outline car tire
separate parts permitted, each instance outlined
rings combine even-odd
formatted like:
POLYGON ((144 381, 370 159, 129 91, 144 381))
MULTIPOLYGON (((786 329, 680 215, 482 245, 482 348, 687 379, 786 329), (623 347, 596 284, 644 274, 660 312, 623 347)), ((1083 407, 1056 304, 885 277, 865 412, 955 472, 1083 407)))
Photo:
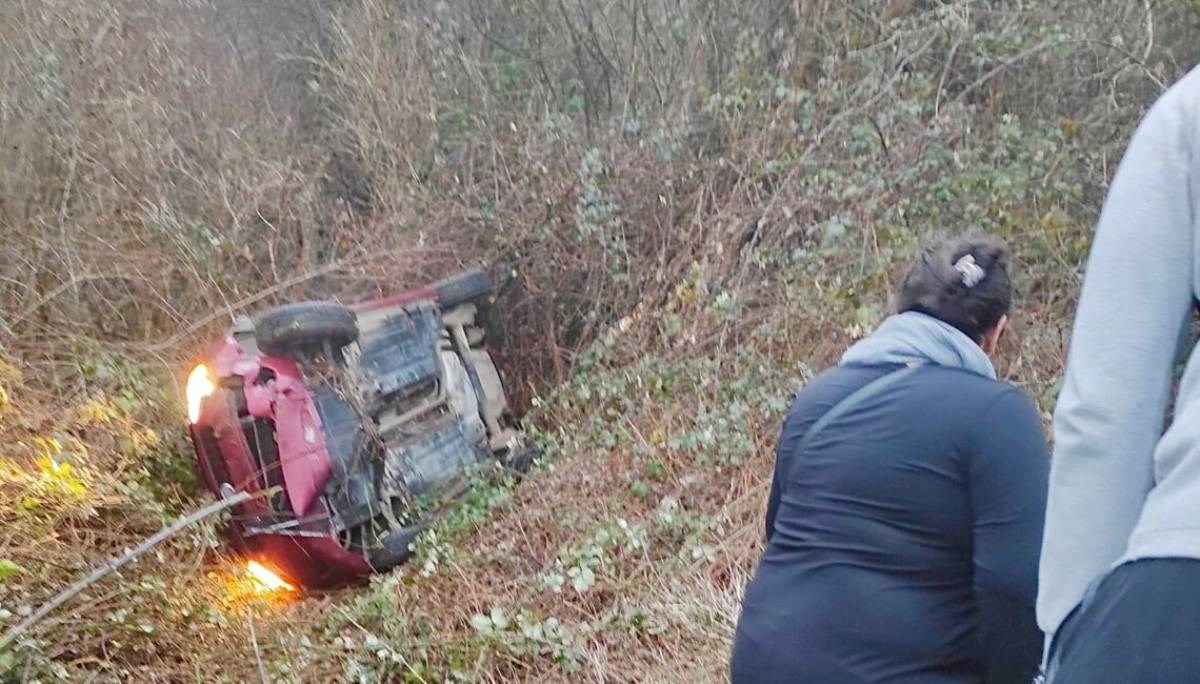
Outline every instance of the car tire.
POLYGON ((255 322, 255 336, 259 349, 271 356, 291 356, 297 351, 328 344, 334 349, 340 349, 358 338, 357 317, 353 311, 340 303, 329 301, 311 301, 284 305, 260 314, 255 322))
POLYGON ((439 305, 444 309, 448 309, 489 296, 493 293, 493 284, 489 275, 482 268, 474 268, 435 283, 434 287, 439 305))
POLYGON ((541 457, 541 451, 536 446, 530 445, 526 445, 512 452, 503 462, 504 467, 508 470, 520 476, 526 474, 529 470, 541 457))
POLYGON ((383 572, 391 569, 407 561, 412 555, 412 545, 416 540, 423 528, 419 524, 398 529, 392 530, 382 540, 379 546, 370 550, 368 561, 372 568, 377 572, 383 572))

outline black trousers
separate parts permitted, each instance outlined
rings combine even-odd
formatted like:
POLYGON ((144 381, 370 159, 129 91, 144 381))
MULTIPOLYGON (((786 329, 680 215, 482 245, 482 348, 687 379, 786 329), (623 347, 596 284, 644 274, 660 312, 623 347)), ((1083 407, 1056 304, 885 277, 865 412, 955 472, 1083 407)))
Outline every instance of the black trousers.
POLYGON ((1200 682, 1200 560, 1176 558, 1137 560, 1119 566, 1101 581, 1095 590, 1060 628, 1052 646, 1047 684, 1167 684, 1200 682))

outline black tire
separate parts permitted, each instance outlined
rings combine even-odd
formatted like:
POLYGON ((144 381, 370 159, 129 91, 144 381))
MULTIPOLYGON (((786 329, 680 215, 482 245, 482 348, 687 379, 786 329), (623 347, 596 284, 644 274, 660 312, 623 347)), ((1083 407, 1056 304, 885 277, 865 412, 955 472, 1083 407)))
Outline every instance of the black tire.
POLYGON ((489 296, 493 293, 493 284, 489 275, 482 268, 474 268, 437 282, 434 286, 439 304, 444 310, 489 296))
POLYGON ((525 445, 507 456, 503 463, 504 467, 513 473, 519 476, 518 479, 529 471, 529 470, 541 457, 540 449, 533 445, 525 445))
POLYGON ((358 336, 357 318, 354 312, 340 303, 329 301, 308 301, 281 306, 259 315, 255 322, 255 335, 259 349, 271 356, 290 356, 298 351, 327 345, 336 350, 356 340, 358 336))
POLYGON ((407 561, 412 555, 411 547, 422 530, 422 526, 414 525, 389 532, 381 541, 378 547, 372 548, 368 555, 368 561, 375 572, 383 572, 391 569, 407 561))

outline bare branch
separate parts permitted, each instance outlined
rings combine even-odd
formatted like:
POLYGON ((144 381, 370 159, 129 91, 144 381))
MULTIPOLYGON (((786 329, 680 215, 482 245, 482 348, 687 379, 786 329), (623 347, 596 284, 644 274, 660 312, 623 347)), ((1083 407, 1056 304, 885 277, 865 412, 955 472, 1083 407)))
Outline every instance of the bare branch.
POLYGON ((185 529, 215 514, 259 496, 270 496, 275 490, 259 493, 239 492, 233 496, 213 502, 194 512, 181 518, 120 556, 109 560, 94 569, 91 573, 62 591, 4 634, 0 641, 0 652, 4 651, 20 636, 55 610, 89 587, 185 529))

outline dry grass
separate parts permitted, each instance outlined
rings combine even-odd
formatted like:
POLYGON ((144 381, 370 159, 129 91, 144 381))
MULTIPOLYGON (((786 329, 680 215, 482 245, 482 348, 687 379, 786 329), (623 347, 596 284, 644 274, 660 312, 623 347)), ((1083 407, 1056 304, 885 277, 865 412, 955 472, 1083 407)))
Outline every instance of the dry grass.
POLYGON ((1038 9, 972 1, 891 4, 906 11, 881 17, 875 2, 701 3, 534 0, 426 3, 206 0, 156 4, 132 0, 13 0, 0 5, 0 481, 0 624, 7 625, 58 588, 197 502, 176 388, 188 361, 232 313, 313 294, 355 297, 412 285, 470 262, 504 263, 493 341, 523 404, 541 397, 532 417, 554 458, 518 488, 482 488, 421 552, 438 563, 428 578, 416 563, 369 587, 276 602, 250 595, 211 527, 200 528, 90 591, 0 660, 17 678, 180 681, 272 679, 721 681, 740 592, 754 564, 779 401, 883 315, 887 287, 920 241, 945 232, 984 228, 1011 241, 1021 266, 1018 324, 1001 369, 1050 407, 1090 225, 1125 138, 1145 105, 1197 58, 1194 3, 1069 2, 1038 9), (544 580, 574 563, 595 563, 594 584, 552 591, 544 580), (506 629, 480 628, 494 607, 504 611, 506 629))

